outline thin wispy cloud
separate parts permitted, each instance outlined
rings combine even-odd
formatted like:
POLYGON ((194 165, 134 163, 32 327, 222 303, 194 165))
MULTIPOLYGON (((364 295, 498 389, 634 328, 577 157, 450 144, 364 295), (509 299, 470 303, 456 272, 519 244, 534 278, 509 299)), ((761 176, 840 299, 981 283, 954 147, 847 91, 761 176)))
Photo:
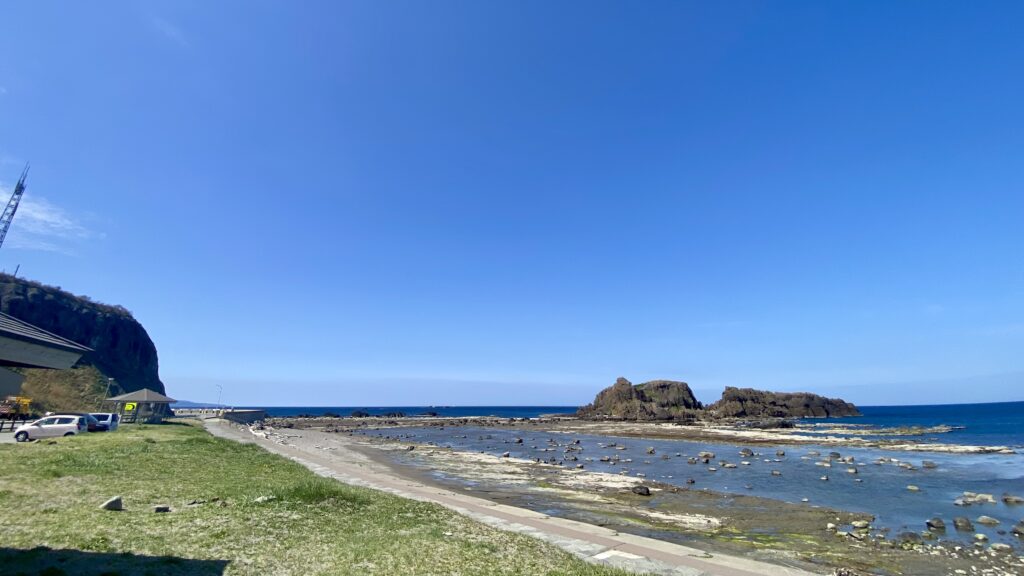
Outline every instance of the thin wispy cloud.
MULTIPOLYGON (((77 246, 86 241, 103 236, 83 225, 65 209, 41 197, 25 196, 20 204, 9 231, 5 246, 22 249, 64 253, 73 255, 77 246)), ((8 188, 0 187, 0 198, 5 207, 10 192, 8 188)))
POLYGON ((184 48, 189 48, 191 44, 181 28, 165 19, 155 16, 151 18, 151 22, 155 29, 166 38, 184 48))

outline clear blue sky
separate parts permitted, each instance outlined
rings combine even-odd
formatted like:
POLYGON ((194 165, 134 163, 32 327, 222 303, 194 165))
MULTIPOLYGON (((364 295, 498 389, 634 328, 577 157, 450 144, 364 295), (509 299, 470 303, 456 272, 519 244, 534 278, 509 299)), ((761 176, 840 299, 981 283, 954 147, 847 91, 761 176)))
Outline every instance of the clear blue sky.
POLYGON ((686 379, 709 402, 727 385, 833 393, 863 404, 1024 400, 1024 4, 1017 2, 390 2, 318 2, 4 2, 0 17, 0 186, 9 191, 26 159, 33 163, 27 196, 0 256, 0 268, 132 309, 158 345, 162 377, 175 398, 214 401, 219 382, 229 403, 279 405, 576 404, 619 377, 686 379))

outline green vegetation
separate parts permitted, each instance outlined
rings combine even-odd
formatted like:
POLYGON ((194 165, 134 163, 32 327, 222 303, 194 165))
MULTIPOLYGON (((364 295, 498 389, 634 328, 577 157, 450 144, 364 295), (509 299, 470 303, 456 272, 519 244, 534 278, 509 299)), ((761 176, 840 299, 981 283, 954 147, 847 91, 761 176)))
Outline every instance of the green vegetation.
POLYGON ((197 426, 176 423, 156 426, 126 426, 116 433, 84 435, 21 445, 0 444, 0 506, 7 521, 0 556, 4 574, 162 574, 397 574, 488 575, 492 574, 621 575, 625 573, 586 563, 550 545, 528 537, 493 529, 433 504, 418 502, 321 478, 301 466, 252 445, 243 445, 212 437, 197 426), (99 505, 115 494, 124 497, 125 511, 101 511, 99 505), (171 513, 153 513, 153 505, 171 505, 171 513))
MULTIPOLYGON (((105 398, 108 384, 106 376, 93 366, 85 365, 75 367, 69 370, 57 370, 24 368, 19 369, 26 377, 21 394, 32 399, 34 410, 39 413, 47 411, 102 411, 101 401, 105 398)), ((122 390, 115 381, 110 389, 110 395, 118 395, 122 390)))

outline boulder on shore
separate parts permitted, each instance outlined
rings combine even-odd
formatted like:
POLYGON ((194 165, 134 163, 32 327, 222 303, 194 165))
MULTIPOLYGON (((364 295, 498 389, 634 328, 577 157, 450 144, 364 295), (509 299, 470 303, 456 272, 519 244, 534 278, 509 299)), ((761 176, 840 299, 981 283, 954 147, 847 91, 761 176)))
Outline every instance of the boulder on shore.
POLYGON ((117 511, 123 511, 123 500, 121 496, 116 496, 111 498, 102 504, 100 508, 104 510, 117 511))

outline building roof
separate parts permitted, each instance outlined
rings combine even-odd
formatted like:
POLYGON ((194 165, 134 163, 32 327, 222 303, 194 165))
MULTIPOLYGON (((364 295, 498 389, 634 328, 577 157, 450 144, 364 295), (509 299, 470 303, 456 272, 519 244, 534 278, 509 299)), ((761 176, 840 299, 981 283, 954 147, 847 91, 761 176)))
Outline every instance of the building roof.
POLYGON ((157 392, 147 388, 113 397, 107 399, 107 401, 124 402, 139 402, 162 403, 171 403, 177 401, 157 392))
POLYGON ((17 319, 7 314, 0 312, 0 335, 24 341, 49 347, 56 347, 81 354, 92 351, 90 348, 83 346, 72 341, 17 319))

